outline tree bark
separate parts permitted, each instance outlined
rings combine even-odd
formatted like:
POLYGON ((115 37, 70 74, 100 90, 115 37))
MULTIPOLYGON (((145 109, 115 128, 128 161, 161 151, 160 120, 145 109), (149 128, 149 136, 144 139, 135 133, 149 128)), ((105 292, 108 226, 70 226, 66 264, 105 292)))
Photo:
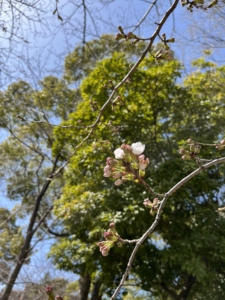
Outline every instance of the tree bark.
POLYGON ((102 296, 103 295, 99 294, 102 283, 103 282, 97 281, 96 281, 93 286, 91 297, 91 300, 101 300, 102 296))
POLYGON ((193 276, 191 275, 190 274, 187 278, 185 286, 183 287, 181 292, 179 296, 180 298, 178 299, 186 300, 190 292, 192 287, 196 280, 197 279, 193 276))
POLYGON ((86 273, 88 274, 86 274, 82 277, 79 279, 80 289, 80 300, 88 300, 88 295, 90 290, 91 280, 90 274, 86 273))

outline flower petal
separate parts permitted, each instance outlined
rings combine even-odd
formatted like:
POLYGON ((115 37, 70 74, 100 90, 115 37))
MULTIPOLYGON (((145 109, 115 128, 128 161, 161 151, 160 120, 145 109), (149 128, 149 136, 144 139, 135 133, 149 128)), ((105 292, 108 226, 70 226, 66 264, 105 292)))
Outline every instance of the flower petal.
POLYGON ((121 148, 117 148, 114 152, 115 158, 118 159, 122 159, 123 158, 125 154, 123 150, 121 148))
POLYGON ((132 151, 135 155, 139 155, 144 152, 145 148, 145 145, 140 142, 136 142, 138 143, 134 143, 131 145, 132 151))

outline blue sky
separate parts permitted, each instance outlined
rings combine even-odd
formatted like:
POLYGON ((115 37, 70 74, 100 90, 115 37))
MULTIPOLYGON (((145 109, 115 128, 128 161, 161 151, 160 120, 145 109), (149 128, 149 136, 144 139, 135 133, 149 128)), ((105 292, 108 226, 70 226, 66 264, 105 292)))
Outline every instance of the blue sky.
MULTIPOLYGON (((12 76, 11 80, 25 79, 36 85, 38 81, 48 74, 52 74, 59 77, 62 75, 64 59, 65 55, 72 51, 76 45, 82 41, 82 27, 84 14, 82 9, 78 9, 75 13, 75 5, 61 0, 59 10, 64 20, 63 22, 52 16, 54 5, 48 7, 49 11, 44 14, 46 20, 41 24, 36 24, 36 27, 29 31, 27 27, 31 24, 24 25, 24 38, 30 43, 23 42, 15 47, 15 54, 11 55, 8 61, 12 76), (47 20, 49 20, 49 32, 47 26, 47 20)), ((96 38, 105 33, 115 35, 118 31, 117 26, 121 25, 125 31, 131 31, 145 13, 149 7, 149 1, 123 0, 115 0, 110 2, 108 6, 104 6, 97 1, 87 1, 90 12, 92 12, 92 18, 87 12, 87 30, 86 41, 96 38)), ((166 33, 167 37, 174 37, 177 42, 171 46, 175 53, 176 57, 183 61, 187 69, 190 70, 190 61, 201 56, 203 47, 195 43, 191 43, 191 36, 188 32, 195 30, 194 24, 198 18, 202 20, 207 19, 207 13, 199 10, 191 14, 178 3, 178 8, 165 25, 161 33, 166 33)), ((163 14, 168 7, 169 1, 164 1, 163 6, 159 7, 159 13, 155 9, 152 15, 148 16, 135 33, 143 37, 150 37, 156 27, 155 22, 159 22, 163 14)), ((40 242, 35 249, 40 250, 34 257, 30 266, 25 266, 23 273, 32 272, 32 268, 36 268, 36 263, 39 259, 40 265, 45 265, 47 253, 52 241, 50 240, 44 247, 40 242)), ((0 195, 1 203, 10 208, 14 203, 10 203, 4 196, 0 195)), ((2 89, 11 81, 2 74, 0 78, 3 84, 2 89)), ((1 131, 1 139, 5 138, 5 133, 1 131)), ((219 53, 222 62, 223 48, 219 53)), ((212 29, 208 25, 208 32, 212 29)), ((215 50, 215 57, 217 52, 220 50, 215 50)), ((195 39, 199 39, 196 34, 195 39)), ((211 48, 214 48, 212 43, 211 48)))
MULTIPOLYGON (((54 8, 54 0, 43 15, 41 23, 24 22, 21 26, 21 33, 23 37, 28 43, 21 41, 13 44, 13 50, 7 62, 10 67, 10 72, 11 80, 16 80, 20 78, 28 80, 36 85, 40 79, 49 74, 60 76, 63 70, 63 64, 65 55, 71 52, 78 43, 82 42, 83 36, 83 27, 84 13, 82 8, 77 9, 74 3, 61 0, 59 3, 59 10, 60 14, 63 18, 63 22, 57 19, 56 15, 52 15, 54 8)), ((149 8, 150 1, 137 0, 109 1, 87 1, 86 2, 88 9, 86 16, 87 18, 86 35, 85 40, 88 41, 101 35, 106 33, 115 35, 118 31, 117 26, 122 25, 127 32, 133 29, 149 8), (105 6, 105 2, 110 3, 105 6)), ((173 16, 171 16, 163 28, 161 33, 166 33, 168 37, 175 37, 176 43, 171 46, 177 57, 184 62, 188 69, 191 60, 202 55, 202 48, 200 45, 190 46, 191 40, 189 31, 193 31, 193 26, 197 19, 206 18, 207 12, 197 10, 191 13, 179 3, 173 16)), ((151 12, 135 33, 143 37, 150 37, 157 25, 154 23, 160 21, 163 15, 170 5, 170 1, 161 1, 157 11, 154 7, 151 12)), ((9 84, 10 80, 5 79, 4 73, 0 73, 0 82, 9 84)), ((3 44, 8 42, 2 40, 3 44)))

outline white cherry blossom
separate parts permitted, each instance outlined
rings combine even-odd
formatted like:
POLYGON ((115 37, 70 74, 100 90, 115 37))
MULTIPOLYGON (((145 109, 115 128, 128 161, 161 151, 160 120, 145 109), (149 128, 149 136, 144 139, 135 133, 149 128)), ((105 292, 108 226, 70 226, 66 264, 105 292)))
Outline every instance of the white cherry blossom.
POLYGON ((125 154, 123 150, 121 148, 117 148, 114 152, 115 158, 118 159, 122 159, 123 158, 125 154))
POLYGON ((143 153, 145 149, 145 145, 140 142, 136 142, 138 143, 134 143, 131 145, 132 151, 135 155, 139 155, 143 153))

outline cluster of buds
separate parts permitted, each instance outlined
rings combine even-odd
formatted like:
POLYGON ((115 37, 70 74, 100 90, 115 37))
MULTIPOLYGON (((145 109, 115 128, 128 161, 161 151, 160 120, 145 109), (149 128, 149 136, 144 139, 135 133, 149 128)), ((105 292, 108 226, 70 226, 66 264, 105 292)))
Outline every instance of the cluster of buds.
POLYGON ((217 149, 220 150, 224 149, 225 147, 225 140, 223 140, 225 139, 221 140, 219 144, 217 145, 216 146, 217 149))
POLYGON ((114 89, 114 85, 112 80, 111 79, 109 80, 105 83, 104 88, 108 89, 112 89, 113 90, 114 89))
POLYGON ((155 58, 156 62, 158 62, 162 60, 172 60, 173 58, 173 57, 170 51, 168 50, 165 51, 164 49, 159 49, 161 50, 157 51, 158 52, 154 55, 152 56, 155 58))
MULTIPOLYGON (((182 148, 178 150, 179 154, 183 155, 182 156, 183 161, 184 160, 188 160, 195 159, 199 153, 201 149, 201 146, 197 144, 193 143, 189 144, 189 151, 188 151, 182 148)), ((192 141, 189 138, 188 142, 192 141)))
POLYGON ((115 40, 119 40, 124 39, 127 41, 133 39, 132 44, 133 44, 137 43, 140 39, 134 34, 132 32, 128 32, 126 35, 124 32, 122 26, 118 26, 118 29, 120 32, 116 34, 115 39, 115 40))
POLYGON ((93 112, 98 111, 98 105, 97 101, 90 101, 90 106, 93 112))
POLYGON ((150 214, 153 215, 157 212, 160 202, 161 203, 159 199, 158 198, 154 198, 152 203, 148 198, 144 200, 143 204, 146 208, 150 208, 151 210, 150 209, 150 214))
POLYGON ((121 96, 119 94, 112 102, 112 110, 114 110, 114 106, 116 105, 119 106, 123 106, 124 105, 124 101, 123 103, 121 96))
POLYGON ((168 45, 168 43, 174 43, 175 42, 175 38, 166 39, 168 38, 166 38, 166 34, 164 34, 166 33, 162 34, 161 38, 163 42, 165 49, 168 50, 170 49, 168 45))
POLYGON ((64 300, 63 297, 62 297, 59 295, 58 294, 55 298, 52 287, 51 286, 47 286, 46 289, 46 293, 48 296, 48 300, 64 300))
POLYGON ((205 10, 214 6, 218 3, 218 0, 214 0, 207 5, 205 5, 205 1, 203 0, 196 0, 192 1, 188 0, 180 0, 182 6, 187 6, 187 8, 190 12, 194 12, 193 11, 194 6, 196 8, 201 8, 205 10))
POLYGON ((110 227, 104 234, 105 241, 100 242, 96 245, 98 245, 103 256, 107 256, 109 252, 110 248, 112 248, 115 244, 119 247, 122 247, 122 243, 119 234, 117 233, 115 223, 110 223, 109 227, 110 227))
POLYGON ((145 170, 149 163, 150 162, 148 158, 145 159, 145 157, 142 153, 144 152, 145 146, 141 142, 137 142, 132 144, 131 146, 126 144, 122 144, 120 148, 116 149, 114 152, 116 158, 108 157, 106 161, 106 165, 104 169, 104 177, 111 177, 116 179, 115 185, 119 186, 126 181, 134 181, 138 182, 145 174, 145 170))

